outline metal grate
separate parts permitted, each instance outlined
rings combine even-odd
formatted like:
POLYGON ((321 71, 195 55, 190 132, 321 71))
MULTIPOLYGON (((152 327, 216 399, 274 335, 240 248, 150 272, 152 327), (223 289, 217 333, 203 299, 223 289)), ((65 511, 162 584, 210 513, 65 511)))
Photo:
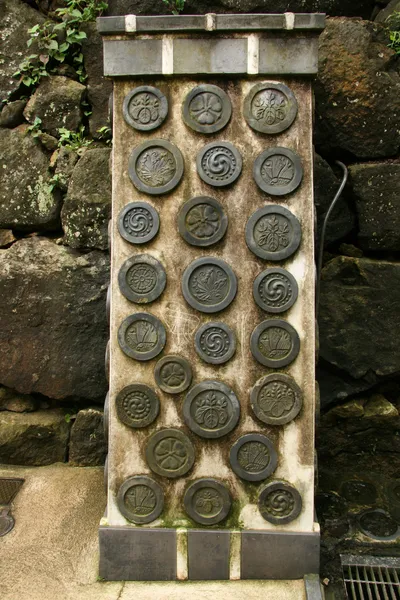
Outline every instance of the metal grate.
POLYGON ((0 478, 0 504, 2 506, 11 504, 12 501, 18 492, 24 482, 24 479, 18 478, 0 478))
POLYGON ((350 600, 400 600, 400 558, 390 557, 357 556, 341 555, 342 568, 347 597, 350 600))

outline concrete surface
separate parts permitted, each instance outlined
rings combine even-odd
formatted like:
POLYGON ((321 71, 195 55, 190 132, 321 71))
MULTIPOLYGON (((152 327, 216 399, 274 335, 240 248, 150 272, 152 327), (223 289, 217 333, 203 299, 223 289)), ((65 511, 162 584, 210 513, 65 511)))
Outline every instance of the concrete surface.
POLYGON ((0 467, 0 477, 25 477, 25 482, 14 501, 12 513, 16 521, 15 529, 0 540, 0 600, 197 600, 246 600, 306 600, 303 581, 291 581, 188 582, 149 583, 143 582, 105 582, 97 580, 97 565, 98 561, 97 534, 98 525, 105 508, 105 499, 102 468, 75 468, 60 464, 43 467, 0 467))

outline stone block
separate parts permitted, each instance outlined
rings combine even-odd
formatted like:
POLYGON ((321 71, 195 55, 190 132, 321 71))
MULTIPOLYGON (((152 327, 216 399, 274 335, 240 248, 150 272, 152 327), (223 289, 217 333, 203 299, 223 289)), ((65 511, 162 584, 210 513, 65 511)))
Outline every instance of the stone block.
POLYGON ((188 538, 188 576, 190 580, 228 580, 230 575, 230 531, 217 531, 189 530, 187 534, 188 538))
POLYGON ((53 409, 43 411, 28 413, 0 412, 0 463, 7 464, 29 465, 40 466, 47 465, 57 462, 64 462, 66 459, 69 434, 69 426, 65 419, 65 412, 60 409, 53 409))
POLYGON ((103 253, 96 251, 80 255, 45 238, 33 237, 15 243, 8 249, 0 252, 0 383, 23 393, 37 392, 52 398, 76 397, 103 401, 107 389, 103 366, 104 355, 108 333, 105 304, 106 290, 108 282, 108 257, 103 253))
POLYGON ((162 41, 154 39, 144 40, 139 40, 122 40, 104 41, 104 75, 113 77, 130 75, 134 73, 139 75, 162 74, 162 41))
POLYGON ((69 462, 76 466, 98 466, 104 464, 107 451, 104 435, 103 424, 103 412, 96 408, 89 408, 79 411, 73 424, 71 430, 69 449, 69 462))

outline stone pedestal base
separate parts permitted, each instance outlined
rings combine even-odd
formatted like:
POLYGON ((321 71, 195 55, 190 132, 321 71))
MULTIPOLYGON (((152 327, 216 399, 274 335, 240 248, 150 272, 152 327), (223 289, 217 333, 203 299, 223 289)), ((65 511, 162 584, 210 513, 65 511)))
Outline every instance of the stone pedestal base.
POLYGON ((302 579, 306 574, 319 572, 319 551, 320 537, 319 533, 244 531, 240 533, 224 530, 183 530, 167 529, 100 526, 99 534, 100 548, 100 561, 99 574, 101 578, 109 580, 164 581, 180 579, 201 580, 255 579, 269 580, 302 579), (178 535, 187 539, 178 543, 178 535))

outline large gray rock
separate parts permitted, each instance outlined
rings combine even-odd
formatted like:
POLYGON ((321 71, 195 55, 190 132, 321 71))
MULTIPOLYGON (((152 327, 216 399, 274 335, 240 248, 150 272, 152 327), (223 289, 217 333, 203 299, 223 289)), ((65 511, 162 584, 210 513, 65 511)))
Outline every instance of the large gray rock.
MULTIPOLYGON (((257 0, 186 0, 184 14, 200 14, 209 12, 224 13, 244 13, 249 12, 272 13, 279 13, 287 11, 296 12, 325 12, 331 15, 348 16, 361 16, 368 19, 371 15, 375 0, 257 0)), ((152 0, 108 0, 108 15, 139 14, 172 14, 167 6, 160 2, 156 3, 152 0)))
POLYGON ((111 150, 104 148, 88 149, 74 168, 69 184, 61 215, 65 238, 65 242, 73 248, 96 248, 106 250, 108 246, 108 223, 111 213, 111 180, 109 165, 111 150))
POLYGON ((27 48, 27 42, 29 38, 28 29, 32 28, 34 25, 43 23, 45 19, 40 13, 19 0, 0 0, 0 101, 8 99, 10 95, 19 88, 19 79, 13 77, 24 57, 35 52, 35 47, 27 48))
MULTIPOLYGON (((322 157, 315 153, 314 158, 314 201, 317 211, 317 228, 318 240, 320 239, 320 235, 326 213, 339 188, 340 182, 331 167, 322 157)), ((329 218, 325 238, 325 245, 341 239, 348 235, 355 225, 355 216, 345 195, 346 194, 342 194, 329 218)))
POLYGON ((386 376, 400 372, 400 355, 399 348, 400 326, 399 312, 400 300, 400 263, 363 258, 337 257, 329 262, 322 271, 319 320, 320 336, 320 357, 348 373, 354 378, 360 378, 367 375, 386 376))
POLYGON ((69 432, 69 426, 66 421, 64 411, 59 408, 31 413, 24 413, 0 412, 0 463, 7 464, 29 465, 40 466, 47 465, 57 462, 62 462, 66 460, 69 432))
POLYGON ((86 89, 82 84, 62 76, 50 76, 43 79, 35 92, 28 102, 24 112, 25 117, 30 123, 34 122, 36 117, 41 119, 41 129, 53 136, 59 136, 58 128, 65 128, 72 131, 77 130, 82 121, 83 114, 81 105, 86 89))
POLYGON ((107 452, 107 448, 104 437, 103 426, 103 412, 95 408, 90 408, 79 411, 71 430, 69 450, 69 462, 74 465, 79 466, 98 466, 104 464, 107 452))
POLYGON ((68 184, 73 172, 75 166, 79 159, 78 153, 71 149, 63 146, 62 145, 52 157, 52 161, 54 157, 55 170, 55 174, 57 178, 57 186, 64 192, 66 192, 68 188, 68 184))
POLYGON ((96 24, 91 22, 86 24, 83 29, 88 37, 82 42, 82 50, 84 58, 84 64, 87 76, 87 90, 88 100, 91 106, 92 113, 89 117, 89 124, 90 132, 93 137, 99 137, 98 129, 108 125, 108 108, 109 98, 113 88, 112 81, 106 79, 103 75, 103 45, 102 38, 97 31, 96 24))
POLYGON ((396 12, 400 12, 400 0, 391 0, 385 8, 384 8, 380 11, 379 12, 375 18, 375 21, 378 22, 382 23, 386 23, 389 18, 396 12))
POLYGON ((349 169, 351 183, 358 216, 359 228, 359 245, 366 250, 387 250, 400 251, 400 202, 399 198, 400 188, 400 164, 390 163, 381 163, 377 164, 369 163, 365 164, 352 165, 349 169))
POLYGON ((320 35, 319 54, 319 72, 315 83, 316 105, 316 146, 325 154, 333 153, 340 158, 346 152, 360 158, 373 158, 393 156, 397 153, 400 145, 399 117, 400 113, 400 78, 394 59, 395 53, 387 47, 388 41, 387 31, 381 25, 366 21, 341 18, 328 19, 326 30, 320 35))
POLYGON ((45 238, 35 237, 21 240, 7 250, 0 251, 0 383, 23 393, 38 392, 49 397, 59 399, 71 397, 86 398, 103 402, 107 387, 104 372, 104 356, 108 332, 106 319, 105 298, 109 275, 108 256, 98 251, 80 255, 64 246, 60 246, 45 238))
POLYGON ((27 101, 25 100, 16 100, 16 101, 5 104, 0 114, 0 127, 14 128, 23 123, 25 119, 24 118, 23 114, 27 101))
POLYGON ((52 189, 48 158, 38 142, 22 128, 13 130, 5 129, 0 129, 0 228, 27 231, 38 231, 59 229, 60 225, 60 216, 61 202, 56 190, 52 189))
POLYGON ((364 378, 355 379, 344 372, 332 372, 319 363, 316 370, 316 378, 319 385, 320 393, 321 411, 325 411, 329 407, 333 406, 344 401, 350 397, 370 389, 377 383, 377 376, 369 371, 364 378))

